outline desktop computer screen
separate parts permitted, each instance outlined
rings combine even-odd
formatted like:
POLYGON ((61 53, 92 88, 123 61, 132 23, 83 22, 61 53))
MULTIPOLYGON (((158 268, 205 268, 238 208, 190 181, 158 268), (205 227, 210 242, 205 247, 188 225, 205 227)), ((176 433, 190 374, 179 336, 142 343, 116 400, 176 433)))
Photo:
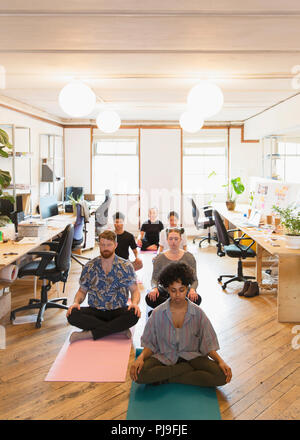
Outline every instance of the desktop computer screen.
POLYGON ((41 217, 43 219, 57 215, 58 215, 58 210, 57 197, 55 196, 44 196, 40 198, 39 208, 41 217))
POLYGON ((76 201, 80 199, 83 199, 83 187, 77 187, 71 186, 65 188, 65 199, 66 203, 69 199, 69 196, 72 196, 76 201))

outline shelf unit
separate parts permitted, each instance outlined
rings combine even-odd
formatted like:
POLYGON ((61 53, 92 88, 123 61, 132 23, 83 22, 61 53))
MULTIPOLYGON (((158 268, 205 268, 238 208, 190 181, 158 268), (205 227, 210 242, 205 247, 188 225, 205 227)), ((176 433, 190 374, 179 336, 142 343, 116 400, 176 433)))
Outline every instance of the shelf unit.
POLYGON ((10 142, 13 146, 12 150, 8 151, 10 157, 6 158, 0 157, 0 168, 9 171, 11 175, 11 185, 3 191, 10 193, 15 198, 14 209, 16 209, 16 196, 21 195, 28 196, 27 198, 29 203, 27 203, 28 207, 25 211, 25 214, 31 214, 32 212, 31 190, 32 186, 32 158, 31 135, 31 131, 30 127, 19 126, 14 124, 0 124, 0 128, 6 131, 9 137, 10 142))
POLYGON ((39 188, 39 196, 52 195, 56 195, 59 202, 64 200, 64 150, 63 137, 59 135, 49 134, 40 134, 40 149, 39 153, 40 163, 39 188))

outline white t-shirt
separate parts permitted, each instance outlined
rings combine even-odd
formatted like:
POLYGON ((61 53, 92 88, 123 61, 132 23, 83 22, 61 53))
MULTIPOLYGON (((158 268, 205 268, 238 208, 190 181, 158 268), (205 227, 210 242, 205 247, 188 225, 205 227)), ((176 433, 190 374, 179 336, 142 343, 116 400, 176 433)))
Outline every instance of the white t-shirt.
MULTIPOLYGON (((163 246, 163 251, 165 251, 169 249, 169 246, 167 240, 167 236, 166 229, 164 229, 160 232, 159 241, 159 246, 163 246)), ((184 249, 182 248, 187 245, 187 241, 186 234, 185 231, 181 236, 181 240, 180 249, 184 249)))

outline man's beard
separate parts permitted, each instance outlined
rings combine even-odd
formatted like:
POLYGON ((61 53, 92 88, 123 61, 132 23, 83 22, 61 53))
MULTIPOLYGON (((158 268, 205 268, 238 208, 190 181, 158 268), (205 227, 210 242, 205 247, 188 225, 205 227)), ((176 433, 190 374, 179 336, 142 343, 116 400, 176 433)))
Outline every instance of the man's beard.
POLYGON ((114 251, 100 251, 101 255, 104 259, 108 259, 109 258, 113 255, 114 251))

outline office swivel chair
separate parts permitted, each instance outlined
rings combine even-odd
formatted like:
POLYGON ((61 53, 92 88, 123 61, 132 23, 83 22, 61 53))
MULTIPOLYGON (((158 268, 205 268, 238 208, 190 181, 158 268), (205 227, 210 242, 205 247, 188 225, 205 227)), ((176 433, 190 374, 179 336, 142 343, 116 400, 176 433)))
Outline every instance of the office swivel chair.
MULTIPOLYGON (((72 246, 72 250, 77 249, 84 248, 86 247, 87 233, 87 228, 86 226, 88 222, 87 216, 82 213, 82 207, 81 203, 76 203, 76 220, 74 226, 74 236, 72 246)), ((70 257, 82 266, 85 264, 80 261, 80 259, 91 261, 91 258, 85 257, 79 254, 72 253, 70 257)))
MULTIPOLYGON (((211 233, 210 228, 215 225, 215 222, 213 216, 213 210, 212 206, 205 206, 201 209, 204 211, 204 217, 199 219, 199 211, 192 197, 190 199, 192 206, 192 215, 194 223, 195 226, 197 230, 202 229, 207 229, 208 231, 207 236, 202 237, 204 236, 198 237, 200 238, 199 247, 201 247, 201 245, 206 239, 210 245, 211 240, 213 240, 217 241, 216 238, 211 236, 211 233)), ((195 243, 196 238, 194 238, 192 243, 195 243)))
POLYGON ((48 300, 48 292, 50 289, 52 284, 62 281, 64 284, 63 293, 69 272, 71 256, 71 251, 74 233, 74 229, 73 225, 68 225, 63 232, 59 242, 55 244, 55 251, 35 251, 27 253, 30 255, 35 255, 41 258, 32 261, 20 267, 18 275, 19 278, 30 275, 36 276, 43 281, 40 299, 30 299, 29 304, 26 306, 13 310, 10 317, 12 321, 15 319, 15 314, 20 311, 34 309, 39 309, 38 316, 36 322, 36 328, 40 328, 44 313, 46 308, 53 308, 68 309, 67 305, 67 298, 65 297, 48 300), (62 301, 62 305, 56 303, 62 301))
POLYGON ((222 289, 225 290, 228 284, 234 281, 242 281, 244 282, 250 279, 256 279, 252 276, 247 276, 243 275, 242 259, 245 259, 251 257, 255 257, 256 255, 255 251, 250 247, 254 244, 254 240, 247 246, 240 244, 240 241, 245 238, 245 234, 238 238, 234 238, 229 235, 229 231, 230 232, 238 231, 238 229, 229 230, 227 231, 220 215, 217 211, 213 211, 217 231, 218 241, 218 250, 217 254, 221 257, 225 255, 234 258, 238 258, 238 269, 236 275, 222 275, 218 277, 218 282, 222 282, 222 278, 231 278, 222 285, 222 289), (233 243, 229 244, 231 240, 233 243))
POLYGON ((103 203, 98 207, 95 213, 95 220, 96 232, 99 236, 104 226, 107 225, 108 219, 108 211, 112 200, 112 196, 111 191, 107 189, 106 191, 105 189, 105 199, 103 203))

